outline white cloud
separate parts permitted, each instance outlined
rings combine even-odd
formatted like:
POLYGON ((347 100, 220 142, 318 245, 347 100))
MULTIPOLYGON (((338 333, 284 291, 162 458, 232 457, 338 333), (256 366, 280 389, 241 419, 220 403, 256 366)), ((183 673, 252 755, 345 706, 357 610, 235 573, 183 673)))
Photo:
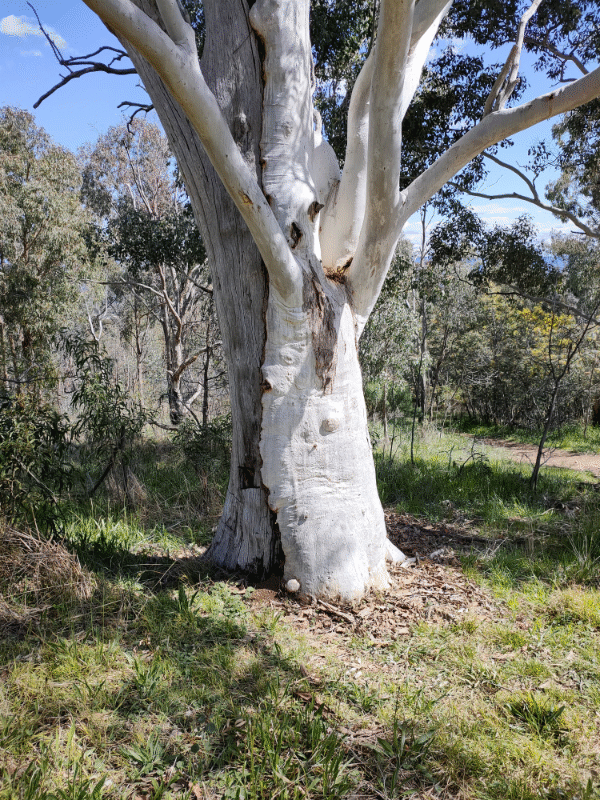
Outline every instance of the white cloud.
POLYGON ((42 52, 38 50, 21 50, 19 55, 26 57, 42 57, 42 52))
POLYGON ((487 203, 476 205, 471 205, 470 208, 477 214, 491 214, 495 215, 502 214, 510 214, 514 219, 518 215, 529 213, 529 215, 533 213, 534 206, 527 207, 522 205, 521 206, 513 205, 508 206, 495 203, 491 201, 487 203))
MULTIPOLYGON (((18 17, 11 15, 0 20, 0 33, 16 36, 23 38, 30 35, 37 36, 44 36, 39 26, 28 18, 24 16, 18 17)), ((67 44, 63 37, 51 28, 45 25, 45 29, 49 36, 56 46, 62 49, 66 48, 67 44)))

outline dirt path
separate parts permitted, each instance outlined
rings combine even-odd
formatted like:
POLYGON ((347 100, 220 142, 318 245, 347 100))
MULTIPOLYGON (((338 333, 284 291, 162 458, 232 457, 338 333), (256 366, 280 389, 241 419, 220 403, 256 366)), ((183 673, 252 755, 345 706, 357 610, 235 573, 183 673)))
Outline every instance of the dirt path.
MULTIPOLYGON (((595 478, 600 478, 600 454, 588 453, 577 453, 550 447, 545 450, 541 466, 548 467, 565 468, 578 471, 591 473, 595 478)), ((537 446, 535 445, 490 438, 484 438, 477 441, 492 448, 500 450, 516 462, 534 465, 537 454, 537 446)))

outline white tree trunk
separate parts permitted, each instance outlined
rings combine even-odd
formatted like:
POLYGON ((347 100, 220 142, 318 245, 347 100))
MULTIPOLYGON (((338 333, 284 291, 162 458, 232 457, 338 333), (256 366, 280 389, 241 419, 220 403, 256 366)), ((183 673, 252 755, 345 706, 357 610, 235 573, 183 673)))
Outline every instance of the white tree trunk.
POLYGON ((285 560, 284 580, 297 579, 301 593, 355 599, 363 595, 366 588, 386 588, 386 532, 383 512, 378 496, 358 359, 356 323, 343 285, 332 284, 307 271, 302 305, 294 308, 285 303, 275 290, 270 293, 267 320, 267 342, 263 369, 264 383, 261 449, 263 480, 269 490, 269 506, 276 512, 285 560))
MULTIPOLYGON (((177 159, 207 251, 225 352, 227 359, 233 430, 230 479, 223 510, 209 553, 214 562, 230 570, 245 570, 263 578, 279 565, 281 557, 279 537, 275 516, 269 509, 260 471, 261 389, 261 366, 265 344, 265 312, 268 294, 267 275, 260 255, 249 231, 215 171, 193 127, 154 69, 124 40, 126 47, 159 115, 177 159)), ((247 16, 239 13, 239 4, 233 0, 204 0, 207 27, 210 31, 202 62, 204 76, 227 116, 227 121, 247 164, 260 176, 259 157, 262 103, 261 62, 247 16)), ((140 3, 146 12, 153 14, 152 3, 140 3)))
POLYGON ((284 580, 298 582, 302 594, 357 599, 369 588, 387 587, 386 555, 388 550, 383 511, 378 496, 358 359, 358 325, 352 310, 352 297, 342 276, 335 271, 329 279, 322 268, 318 215, 330 193, 336 169, 322 169, 331 162, 322 139, 315 157, 311 75, 312 61, 308 17, 309 3, 304 0, 257 0, 251 11, 251 23, 265 45, 262 156, 264 190, 301 270, 301 280, 285 296, 271 285, 267 313, 267 336, 263 368, 263 413, 261 439, 262 479, 269 492, 268 505, 276 513, 285 561, 284 580), (295 78, 289 81, 292 64, 295 78))

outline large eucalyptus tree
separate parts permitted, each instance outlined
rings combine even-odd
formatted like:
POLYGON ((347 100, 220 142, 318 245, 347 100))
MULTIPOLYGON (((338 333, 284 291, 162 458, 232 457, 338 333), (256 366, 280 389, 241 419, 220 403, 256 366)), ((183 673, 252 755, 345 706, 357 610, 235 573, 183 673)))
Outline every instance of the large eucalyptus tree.
POLYGON ((359 598, 367 589, 387 586, 386 559, 404 559, 387 539, 383 514, 377 493, 357 356, 357 342, 379 294, 400 235, 409 217, 482 150, 518 131, 573 108, 600 94, 600 68, 520 106, 508 107, 516 87, 526 24, 532 15, 551 26, 561 4, 548 0, 549 15, 542 19, 541 0, 524 9, 514 0, 507 3, 456 0, 453 24, 457 32, 477 13, 486 25, 514 31, 514 43, 507 60, 488 81, 489 90, 479 118, 415 178, 401 183, 403 119, 415 94, 436 32, 453 7, 453 0, 380 0, 376 41, 357 78, 349 104, 347 145, 343 173, 313 107, 314 72, 309 29, 310 0, 204 0, 205 40, 200 60, 195 33, 177 0, 83 0, 122 41, 152 99, 177 158, 212 264, 215 295, 228 359, 234 427, 231 479, 224 510, 210 553, 222 565, 266 572, 283 556, 285 581, 305 594, 359 598))

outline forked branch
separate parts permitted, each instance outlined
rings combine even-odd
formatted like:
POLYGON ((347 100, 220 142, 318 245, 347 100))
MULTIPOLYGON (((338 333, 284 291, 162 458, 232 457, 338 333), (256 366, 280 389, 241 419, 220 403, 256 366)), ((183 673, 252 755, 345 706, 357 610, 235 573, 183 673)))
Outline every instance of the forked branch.
POLYGON ((486 102, 484 110, 484 117, 494 111, 504 109, 519 82, 519 74, 520 60, 524 42, 526 28, 528 23, 537 10, 543 0, 533 0, 531 5, 521 18, 518 28, 516 41, 499 76, 496 81, 486 102))
POLYGON ((59 89, 67 84, 72 80, 94 72, 102 72, 107 74, 122 75, 135 74, 136 70, 132 67, 117 67, 113 66, 128 56, 125 51, 111 46, 102 46, 95 51, 86 55, 68 58, 64 56, 56 43, 45 29, 34 6, 28 3, 36 18, 41 31, 50 46, 55 57, 60 65, 68 70, 68 74, 61 77, 60 81, 40 97, 34 104, 33 108, 37 109, 41 103, 59 89), (114 54, 113 58, 107 63, 93 59, 103 53, 110 53, 114 54))
POLYGON ((494 112, 485 117, 446 151, 405 190, 406 201, 398 217, 398 236, 406 221, 415 211, 475 157, 492 145, 506 138, 554 116, 565 113, 595 98, 600 96, 600 67, 567 85, 514 108, 494 112))
POLYGON ((245 221, 264 260, 272 282, 284 297, 289 297, 301 287, 300 269, 284 235, 257 181, 236 144, 216 99, 207 85, 199 65, 193 28, 184 19, 175 0, 160 0, 158 6, 167 32, 130 0, 84 0, 85 4, 151 65, 185 113, 200 139, 211 162, 245 221))
POLYGON ((498 165, 514 173, 526 184, 530 191, 530 195, 521 194, 517 192, 505 193, 491 193, 468 189, 451 182, 449 182, 462 192, 470 196, 491 200, 506 199, 518 199, 532 204, 564 220, 569 220, 584 234, 593 238, 600 238, 600 230, 592 228, 576 215, 567 209, 552 205, 541 198, 533 181, 521 170, 514 165, 504 161, 490 153, 484 151, 483 155, 498 165))

